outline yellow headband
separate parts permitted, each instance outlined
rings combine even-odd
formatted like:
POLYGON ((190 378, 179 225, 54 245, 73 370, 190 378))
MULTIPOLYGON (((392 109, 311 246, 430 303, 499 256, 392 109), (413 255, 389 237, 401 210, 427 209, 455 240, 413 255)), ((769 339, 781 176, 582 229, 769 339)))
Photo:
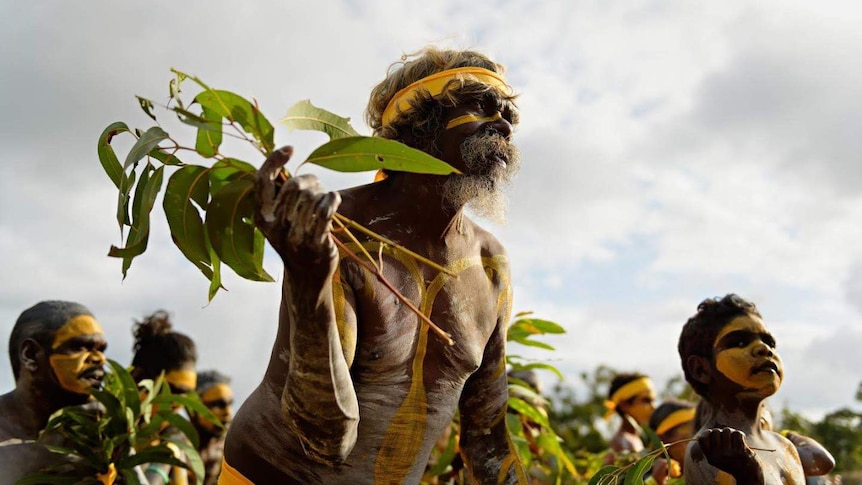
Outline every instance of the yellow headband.
POLYGON ((103 334, 103 330, 95 318, 89 315, 78 315, 68 320, 56 333, 52 345, 52 350, 55 350, 71 338, 83 335, 103 334))
POLYGON ((182 386, 193 391, 196 387, 197 375, 195 371, 187 370, 181 370, 177 369, 169 371, 165 375, 165 380, 166 382, 175 386, 182 386))
POLYGON ((412 110, 410 103, 414 94, 420 90, 426 90, 432 97, 436 97, 443 93, 448 83, 453 80, 469 80, 481 82, 492 86, 505 93, 509 93, 511 89, 500 74, 483 68, 475 67, 463 67, 443 71, 430 75, 415 82, 398 91, 388 103, 383 113, 381 122, 383 127, 391 124, 399 114, 408 112, 412 110))
POLYGON ((661 435, 669 431, 677 426, 694 420, 695 416, 695 408, 684 408, 673 412, 666 417, 658 426, 656 430, 656 434, 661 435))
POLYGON ((614 392, 610 399, 603 403, 608 410, 604 417, 608 421, 615 411, 619 403, 625 401, 643 393, 654 393, 653 385, 649 377, 642 377, 629 382, 622 386, 614 392))

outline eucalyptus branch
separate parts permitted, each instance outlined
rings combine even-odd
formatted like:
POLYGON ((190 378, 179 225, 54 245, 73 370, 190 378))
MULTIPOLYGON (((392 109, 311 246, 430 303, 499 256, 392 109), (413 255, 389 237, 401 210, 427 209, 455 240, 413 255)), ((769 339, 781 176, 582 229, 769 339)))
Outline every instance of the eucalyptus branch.
POLYGON ((454 345, 451 335, 443 330, 435 324, 417 308, 405 297, 374 267, 365 262, 347 248, 345 244, 332 235, 330 235, 333 241, 348 257, 352 259, 358 264, 375 275, 378 280, 383 284, 401 301, 412 311, 450 346, 454 345))
POLYGON ((347 225, 365 234, 370 237, 386 244, 441 272, 453 277, 457 278, 457 274, 450 270, 404 247, 381 235, 376 233, 340 214, 336 213, 334 218, 347 225))

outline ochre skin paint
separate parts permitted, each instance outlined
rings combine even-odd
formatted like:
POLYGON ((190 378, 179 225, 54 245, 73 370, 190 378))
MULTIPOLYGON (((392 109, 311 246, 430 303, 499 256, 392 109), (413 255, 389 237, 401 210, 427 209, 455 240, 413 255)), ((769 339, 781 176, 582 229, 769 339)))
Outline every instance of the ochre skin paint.
MULTIPOLYGON (((424 440, 426 431, 425 423, 429 405, 425 379, 414 379, 406 396, 393 417, 385 433, 374 467, 376 479, 400 483, 410 470, 424 440)), ((427 316, 431 315, 432 308, 440 293, 453 278, 441 271, 432 279, 426 280, 413 259, 375 242, 363 243, 364 249, 373 254, 381 251, 398 260, 415 283, 421 297, 420 311, 427 316)), ((506 275, 502 268, 509 263, 505 256, 499 255, 483 258, 467 258, 449 263, 447 269, 458 275, 471 268, 480 267, 488 274, 506 275)), ((341 318, 346 304, 340 275, 337 271, 333 283, 333 298, 341 339, 346 348, 354 348, 355 336, 349 331, 341 318)), ((428 345, 429 327, 423 323, 420 328, 411 367, 414 375, 424 375, 425 358, 428 345)), ((511 287, 507 278, 503 283, 505 288, 500 294, 496 303, 497 313, 509 315, 511 311, 511 287)), ((509 453, 501 467, 505 472, 514 466, 517 470, 518 455, 513 443, 509 442, 509 453)), ((348 243, 348 248, 358 251, 358 245, 348 243)), ((505 373, 504 361, 498 372, 505 373)), ((505 419, 505 409, 497 419, 505 419)), ((352 361, 354 355, 348 355, 348 362, 352 361)), ((369 284, 364 288, 374 288, 369 284)))
POLYGON ((61 386, 68 391, 78 394, 87 394, 87 390, 91 388, 91 384, 84 380, 80 379, 81 374, 89 370, 102 367, 106 360, 104 355, 101 351, 94 349, 83 349, 79 352, 69 353, 54 353, 70 340, 82 336, 101 336, 103 332, 102 328, 92 316, 86 315, 79 315, 71 319, 56 332, 52 346, 52 353, 49 358, 50 364, 61 386))
MULTIPOLYGON (((201 400, 219 421, 224 424, 230 417, 232 411, 231 406, 233 402, 233 394, 231 388, 226 384, 220 383, 211 387, 200 395, 201 400)), ((216 432, 216 425, 209 420, 199 417, 196 422, 203 428, 211 432, 216 432)))
POLYGON ((193 391, 196 387, 197 379, 197 373, 193 370, 179 369, 175 369, 165 373, 165 381, 175 389, 177 393, 184 393, 193 391))
POLYGON ((759 317, 752 315, 742 315, 731 320, 719 333, 714 341, 713 348, 717 370, 731 381, 746 389, 771 391, 772 394, 779 388, 783 375, 783 368, 780 358, 774 349, 774 340, 759 317), (768 359, 774 362, 776 367, 775 371, 765 370, 760 368, 768 359))

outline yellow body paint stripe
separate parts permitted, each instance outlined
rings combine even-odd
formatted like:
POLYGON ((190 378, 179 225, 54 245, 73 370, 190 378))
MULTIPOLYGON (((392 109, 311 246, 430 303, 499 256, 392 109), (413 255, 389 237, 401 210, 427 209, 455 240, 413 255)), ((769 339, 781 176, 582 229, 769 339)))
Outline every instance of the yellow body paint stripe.
POLYGON ((103 330, 95 318, 89 315, 79 315, 70 319, 61 327, 57 331, 54 338, 51 350, 55 350, 71 338, 83 335, 104 334, 103 330))
POLYGON ((348 366, 352 365, 355 356, 356 338, 356 333, 354 328, 348 327, 346 317, 347 304, 345 294, 345 287, 342 281, 340 269, 334 273, 332 284, 332 289, 335 317, 342 350, 348 366))
MULTIPOLYGON (((427 396, 424 384, 424 361, 427 351, 429 327, 417 315, 417 344, 411 368, 412 372, 410 388, 387 429, 375 462, 375 484, 401 484, 412 468, 426 432, 427 396)), ((421 270, 415 259, 384 244, 374 241, 362 243, 363 248, 373 255, 381 251, 398 261, 414 281, 420 302, 419 309, 423 315, 430 318, 437 295, 452 277, 441 272, 425 287, 421 270)), ((457 275, 470 268, 480 265, 484 268, 489 279, 496 273, 501 280, 504 288, 497 300, 498 315, 502 309, 508 318, 511 312, 511 287, 505 272, 500 269, 509 262, 504 255, 483 258, 477 257, 464 258, 448 265, 446 269, 457 275)), ((520 483, 527 483, 523 467, 517 466, 519 459, 513 443, 507 438, 509 452, 501 473, 502 481, 508 473, 509 468, 514 466, 520 483)), ((373 297, 375 275, 363 270, 365 280, 364 291, 372 291, 369 296, 373 297)), ((333 288, 334 298, 343 304, 343 287, 338 297, 335 284, 333 288)), ((355 252, 359 249, 355 243, 347 243, 346 248, 355 252)), ((505 409, 494 420, 495 424, 505 418, 505 409)), ((495 376, 505 373, 504 359, 495 376)), ((343 307, 337 307, 337 314, 342 315, 343 307)))
POLYGON ((485 117, 481 117, 471 114, 466 114, 455 118, 451 120, 446 124, 445 129, 451 129, 464 124, 474 122, 491 122, 502 119, 502 114, 498 112, 493 115, 485 117))
POLYGON ((165 374, 165 380, 166 382, 175 386, 180 385, 192 390, 196 389, 197 375, 195 371, 174 369, 165 374))

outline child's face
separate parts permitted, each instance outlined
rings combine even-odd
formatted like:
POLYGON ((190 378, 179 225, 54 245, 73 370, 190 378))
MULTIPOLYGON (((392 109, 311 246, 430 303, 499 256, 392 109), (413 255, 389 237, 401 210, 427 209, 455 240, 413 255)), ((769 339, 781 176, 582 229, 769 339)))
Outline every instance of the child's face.
POLYGON ((655 402, 656 396, 654 390, 650 390, 640 394, 632 398, 621 407, 623 411, 634 419, 639 425, 643 426, 647 424, 655 408, 655 402))
POLYGON ((775 340, 759 317, 752 315, 742 315, 731 320, 718 334, 713 344, 713 355, 715 367, 726 378, 748 391, 756 391, 765 397, 774 394, 780 386, 783 376, 783 365, 775 347, 775 340))

